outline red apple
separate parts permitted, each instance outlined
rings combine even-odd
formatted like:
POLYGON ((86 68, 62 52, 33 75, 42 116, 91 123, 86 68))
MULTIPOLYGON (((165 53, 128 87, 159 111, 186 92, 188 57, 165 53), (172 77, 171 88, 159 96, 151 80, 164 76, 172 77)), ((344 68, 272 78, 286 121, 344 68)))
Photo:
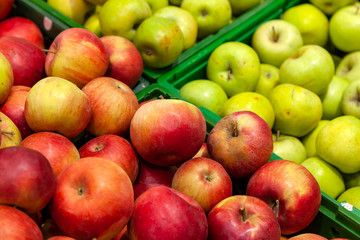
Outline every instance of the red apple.
POLYGON ((1 0, 0 3, 0 20, 2 20, 6 18, 9 14, 11 11, 13 7, 14 1, 16 0, 1 0))
POLYGON ((44 49, 44 38, 42 33, 39 27, 31 20, 27 18, 19 16, 13 16, 15 17, 10 17, 0 22, 0 37, 9 36, 11 36, 23 38, 28 40, 33 43, 41 49, 44 49))
POLYGON ((176 99, 157 99, 149 102, 141 106, 136 112, 131 122, 130 129, 130 138, 132 143, 136 150, 143 159, 153 164, 160 166, 169 166, 178 164, 193 157, 199 150, 205 140, 206 134, 206 124, 205 119, 201 111, 194 105, 185 101, 176 99))
POLYGON ((281 233, 280 227, 276 217, 271 208, 263 201, 255 197, 243 195, 234 195, 223 200, 212 209, 207 216, 209 227, 209 240, 231 239, 238 240, 244 239, 263 240, 279 240, 281 233))
POLYGON ((20 131, 12 120, 2 112, 0 112, 0 132, 1 142, 0 149, 12 146, 19 146, 21 143, 22 139, 20 131))
POLYGON ((42 240, 43 238, 40 228, 38 226, 27 214, 20 210, 10 206, 0 205, 0 238, 6 240, 42 240))
POLYGON ((208 143, 204 142, 201 147, 199 151, 193 156, 193 158, 197 157, 201 157, 212 158, 209 153, 208 151, 207 144, 208 143))
POLYGON ((47 158, 51 165, 53 169, 55 177, 59 175, 61 171, 71 163, 79 159, 80 155, 78 150, 72 142, 67 138, 57 133, 51 132, 38 132, 28 136, 21 142, 21 146, 36 150, 43 154, 47 158))
POLYGON ((289 240, 326 240, 328 239, 317 234, 311 233, 302 233, 304 234, 300 234, 293 237, 290 237, 289 240))
POLYGON ((12 120, 19 130, 23 139, 33 133, 32 129, 31 129, 26 121, 24 113, 25 105, 26 98, 31 88, 27 86, 16 85, 11 87, 11 90, 9 96, 1 107, 0 110, 12 120))
POLYGON ((321 191, 318 183, 311 173, 306 168, 299 164, 288 160, 275 160, 265 164, 250 177, 245 194, 257 197, 263 200, 271 206, 277 214, 281 229, 281 234, 286 235, 293 234, 303 229, 310 224, 317 214, 321 204, 321 191))
POLYGON ((72 82, 81 88, 92 79, 104 76, 107 70, 109 63, 109 57, 105 48, 102 42, 98 36, 89 30, 82 28, 68 28, 59 33, 50 45, 49 51, 46 56, 45 67, 47 76, 55 76, 64 78, 72 82))
POLYGON ((174 189, 164 186, 158 186, 148 190, 142 194, 136 199, 133 214, 129 221, 127 229, 130 239, 155 240, 173 240, 177 239, 196 240, 206 240, 208 233, 208 225, 205 213, 199 204, 192 198, 174 189))
POLYGON ((51 201, 49 206, 51 217, 59 228, 67 235, 77 239, 110 239, 116 236, 124 227, 127 223, 133 211, 134 203, 133 190, 131 180, 123 169, 115 163, 107 159, 95 157, 86 157, 73 162, 58 175, 56 183, 56 190, 51 201))
POLYGON ((271 157, 273 149, 273 142, 271 129, 265 121, 255 113, 248 111, 238 111, 223 117, 214 127, 211 131, 207 139, 207 145, 210 156, 215 160, 222 164, 232 178, 247 178, 259 168, 269 161, 271 157))
POLYGON ((111 77, 100 77, 92 80, 85 85, 81 90, 89 97, 93 111, 93 115, 86 129, 86 131, 95 136, 98 136, 106 134, 113 134, 123 136, 127 136, 129 132, 130 122, 139 106, 137 98, 134 92, 124 83, 111 77))
POLYGON ((133 184, 138 174, 139 167, 137 155, 130 142, 124 138, 116 135, 109 134, 105 134, 94 138, 85 143, 79 150, 80 156, 81 158, 88 157, 100 157, 108 159, 116 163, 125 170, 133 184))
POLYGON ((206 214, 218 203, 222 200, 232 195, 232 180, 222 165, 214 160, 204 157, 198 157, 186 161, 176 171, 172 181, 172 188, 173 188, 191 197, 197 201, 203 209, 206 214))
POLYGON ((133 43, 129 40, 123 37, 119 36, 112 36, 104 36, 100 38, 102 41, 109 55, 109 66, 106 73, 106 76, 114 78, 123 82, 132 88, 138 83, 141 76, 143 72, 143 61, 141 56, 138 50, 133 43))
POLYGON ((14 205, 25 210, 28 213, 35 213, 40 211, 47 205, 55 190, 55 177, 49 161, 40 152, 20 146, 14 146, 0 149, 0 175, 2 179, 0 182, 0 204, 14 205))
POLYGON ((127 226, 125 226, 121 232, 115 236, 113 240, 130 240, 128 236, 127 230, 127 226))
POLYGON ((32 130, 36 132, 45 131, 55 131, 63 135, 68 138, 72 138, 83 132, 90 120, 92 115, 92 109, 90 101, 86 94, 74 84, 68 80, 58 77, 48 77, 41 80, 31 88, 26 99, 24 115, 27 122, 32 130))
POLYGON ((49 240, 76 240, 76 239, 71 237, 65 236, 53 236, 53 237, 46 239, 49 240))

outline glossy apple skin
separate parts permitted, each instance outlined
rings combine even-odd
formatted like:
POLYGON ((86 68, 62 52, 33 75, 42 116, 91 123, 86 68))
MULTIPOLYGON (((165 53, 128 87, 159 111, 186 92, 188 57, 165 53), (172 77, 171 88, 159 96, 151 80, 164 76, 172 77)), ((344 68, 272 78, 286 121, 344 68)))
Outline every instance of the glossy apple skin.
POLYGON ((113 240, 130 240, 128 236, 127 230, 127 226, 125 226, 121 232, 116 235, 113 240))
POLYGON ((290 238, 287 240, 326 240, 328 239, 317 234, 311 233, 302 233, 304 234, 300 234, 290 238))
POLYGON ((115 163, 107 159, 95 157, 85 157, 76 161, 71 164, 58 175, 56 183, 56 190, 49 206, 51 216, 56 224, 67 235, 79 239, 90 239, 94 238, 101 239, 110 239, 120 232, 127 223, 132 213, 134 204, 133 191, 131 180, 123 169, 115 163))
POLYGON ((177 170, 173 178, 171 187, 191 197, 197 201, 203 209, 206 214, 218 203, 222 200, 232 195, 232 181, 229 175, 221 164, 211 159, 203 157, 199 157, 185 161, 177 170))
POLYGON ((139 52, 133 43, 129 40, 123 37, 119 36, 104 36, 100 38, 104 45, 109 55, 109 66, 105 75, 119 80, 123 82, 132 88, 138 83, 143 71, 143 61, 141 56, 139 52))
POLYGON ((49 161, 40 152, 20 146, 2 148, 0 151, 0 174, 4 181, 0 181, 0 204, 14 205, 24 210, 28 213, 36 213, 43 209, 47 205, 55 190, 55 177, 49 161))
POLYGON ((2 112, 10 118, 18 128, 21 134, 22 138, 23 139, 30 135, 30 134, 34 133, 32 129, 31 129, 26 121, 24 113, 25 103, 27 95, 31 88, 27 86, 15 85, 16 86, 12 86, 9 96, 1 107, 0 110, 2 112))
POLYGON ((14 16, 16 17, 11 17, 4 20, 0 22, 0 37, 7 36, 13 36, 23 38, 28 40, 33 43, 41 49, 44 49, 44 38, 42 33, 40 29, 34 22, 27 18, 19 16, 14 16))
POLYGON ((48 240, 77 240, 75 238, 64 236, 56 236, 52 237, 47 239, 48 240))
POLYGON ((38 226, 27 214, 20 210, 13 207, 8 206, 4 205, 0 205, 0 235, 2 239, 21 240, 42 240, 43 238, 40 228, 38 226))
POLYGON ((104 134, 106 135, 99 136, 92 139, 87 142, 79 148, 80 158, 89 157, 100 157, 105 158, 112 161, 116 163, 126 171, 133 184, 137 176, 139 170, 139 166, 137 154, 134 149, 130 142, 124 138, 116 135, 108 134, 104 134))
POLYGON ((71 163, 81 158, 78 150, 72 142, 67 138, 57 133, 51 132, 38 132, 32 134, 27 137, 21 142, 21 146, 36 150, 43 154, 47 158, 51 165, 53 169, 55 177, 59 175, 61 171, 67 167, 71 163))
POLYGON ((205 119, 201 111, 194 105, 182 100, 172 99, 157 99, 149 102, 141 106, 135 113, 130 126, 130 138, 132 143, 136 150, 143 159, 153 164, 160 166, 168 166, 175 165, 189 159, 196 154, 205 140, 206 134, 206 124, 205 119))
POLYGON ((238 111, 224 117, 214 126, 207 139, 207 145, 209 153, 212 157, 215 160, 222 164, 232 178, 244 178, 248 177, 264 164, 268 162, 272 154, 273 146, 272 132, 269 126, 261 117, 254 113, 249 111, 238 111))
POLYGON ((280 226, 274 213, 270 207, 263 201, 256 197, 241 195, 234 195, 223 200, 210 211, 207 217, 209 225, 209 240, 232 239, 277 240, 280 240, 280 226))
POLYGON ((157 186, 146 191, 136 199, 133 214, 128 224, 128 233, 130 239, 155 240, 173 240, 177 239, 198 240, 206 240, 208 233, 208 225, 205 213, 199 204, 192 198, 174 189, 164 186, 157 186))
POLYGON ((0 126, 1 132, 0 130, 1 136, 0 134, 1 139, 0 144, 1 142, 0 149, 12 146, 19 146, 21 143, 22 139, 21 134, 19 130, 13 121, 2 112, 0 112, 0 126))
POLYGON ((5 56, 5 55, 0 52, 0 105, 4 103, 8 97, 11 91, 11 89, 14 83, 14 79, 12 66, 5 56))
POLYGON ((14 85, 22 85, 31 87, 38 81, 46 76, 44 67, 46 55, 41 49, 34 44, 28 40, 22 38, 10 36, 5 36, 0 38, 0 52, 2 52, 11 64, 13 70, 14 76, 14 85))
POLYGON ((306 168, 299 164, 288 160, 276 160, 266 163, 251 176, 246 189, 246 195, 257 197, 266 202, 269 206, 273 206, 275 201, 279 201, 278 210, 278 219, 281 229, 282 236, 295 233, 303 229, 310 224, 315 217, 321 205, 321 193, 319 185, 314 177, 306 168))
POLYGON ((193 157, 193 158, 198 157, 206 157, 211 159, 212 158, 209 153, 208 151, 207 144, 208 143, 204 142, 199 150, 193 157))
POLYGON ((100 77, 92 80, 85 85, 82 90, 88 97, 91 103, 93 114, 86 128, 87 132, 95 136, 99 136, 105 134, 113 134, 123 136, 128 136, 129 133, 130 123, 139 106, 138 101, 135 94, 130 87, 129 87, 124 83, 116 79, 109 77, 100 77))
POLYGON ((50 45, 49 50, 46 56, 45 65, 45 69, 47 76, 55 76, 64 78, 72 82, 81 88, 92 79, 104 76, 109 64, 109 57, 104 45, 98 36, 89 30, 82 28, 69 28, 59 33, 50 45))
POLYGON ((13 5, 15 0, 2 0, 0 3, 0 20, 2 20, 6 18, 9 14, 12 9, 13 5))

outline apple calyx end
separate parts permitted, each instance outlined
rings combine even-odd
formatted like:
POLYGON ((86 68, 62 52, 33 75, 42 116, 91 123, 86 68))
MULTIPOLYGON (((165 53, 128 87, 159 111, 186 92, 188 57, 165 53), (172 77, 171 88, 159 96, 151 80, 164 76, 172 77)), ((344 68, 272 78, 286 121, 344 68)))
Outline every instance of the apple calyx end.
POLYGON ((85 189, 83 187, 79 187, 77 191, 77 192, 79 196, 83 196, 85 193, 85 189))
POLYGON ((149 56, 151 56, 155 53, 154 52, 152 49, 147 48, 145 50, 145 54, 149 56))

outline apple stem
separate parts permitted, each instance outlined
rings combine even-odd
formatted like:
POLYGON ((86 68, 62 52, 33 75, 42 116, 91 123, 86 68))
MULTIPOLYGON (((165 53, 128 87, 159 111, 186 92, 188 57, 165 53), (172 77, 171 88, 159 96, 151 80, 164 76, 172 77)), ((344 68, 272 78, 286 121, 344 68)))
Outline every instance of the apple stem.
POLYGON ((10 135, 11 137, 15 135, 16 134, 12 131, 1 131, 1 134, 4 135, 10 135))
POLYGON ((244 223, 247 219, 247 215, 245 209, 245 207, 241 207, 240 210, 241 218, 244 223))
POLYGON ((53 51, 47 49, 43 49, 41 50, 45 53, 50 53, 57 54, 55 53, 57 52, 53 51))
POLYGON ((227 80, 231 80, 232 70, 233 69, 229 69, 228 71, 228 75, 227 80))
POLYGON ((276 143, 279 139, 280 133, 280 130, 277 130, 276 133, 276 143))
POLYGON ((278 40, 278 34, 276 33, 275 26, 272 26, 273 39, 276 43, 278 40))
POLYGON ((163 95, 161 95, 160 94, 159 99, 165 99, 163 95))
POLYGON ((238 137, 238 133, 237 122, 236 121, 234 122, 233 135, 231 136, 235 137, 238 137))
POLYGON ((279 209, 280 205, 279 207, 280 204, 278 198, 273 205, 272 209, 274 210, 276 218, 280 217, 279 216, 279 209))

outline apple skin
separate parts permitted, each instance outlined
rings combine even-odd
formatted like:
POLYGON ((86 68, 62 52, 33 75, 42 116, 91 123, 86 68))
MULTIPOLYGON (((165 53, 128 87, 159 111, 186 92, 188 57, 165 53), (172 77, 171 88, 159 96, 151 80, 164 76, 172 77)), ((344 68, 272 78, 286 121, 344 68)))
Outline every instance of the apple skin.
POLYGON ((342 96, 341 105, 341 109, 344 115, 351 115, 360 118, 360 109, 359 105, 360 97, 359 99, 360 85, 360 77, 359 79, 351 82, 349 84, 344 90, 342 96))
POLYGON ((2 239, 21 240, 43 240, 42 232, 36 222, 30 218, 27 214, 20 210, 13 207, 8 206, 4 205, 0 205, 0 231, 2 239))
POLYGON ((0 184, 1 195, 0 198, 0 204, 14 205, 22 209, 29 214, 36 213, 43 209, 47 205, 55 190, 55 177, 51 165, 44 155, 37 151, 20 146, 14 146, 0 149, 0 166, 1 175, 4 180, 0 184))
POLYGON ((330 120, 320 120, 318 124, 313 130, 303 137, 301 138, 301 142, 302 142, 306 150, 306 154, 307 158, 317 156, 316 147, 316 140, 318 135, 320 131, 330 120))
POLYGON ((168 240, 182 239, 193 240, 206 240, 208 233, 208 225, 205 213, 199 204, 194 199, 174 189, 164 186, 157 186, 146 191, 136 199, 133 214, 128 223, 127 228, 130 239, 157 240, 167 239, 168 240))
POLYGON ((275 160, 265 164, 260 168, 250 177, 246 190, 246 195, 257 197, 265 201, 270 206, 274 208, 275 203, 278 201, 278 219, 280 226, 282 235, 286 235, 295 233, 303 229, 311 223, 315 217, 321 205, 321 191, 318 183, 311 173, 303 166, 297 163, 287 160, 275 160))
POLYGON ((307 157, 307 153, 305 147, 299 138, 287 135, 282 134, 276 135, 278 134, 273 134, 274 147, 273 152, 274 153, 282 159, 284 159, 299 163, 303 162, 307 157))
POLYGON ((0 149, 5 148, 12 146, 19 146, 21 143, 22 139, 21 134, 19 130, 13 121, 6 115, 2 112, 0 112, 0 127, 1 141, 0 139, 1 146, 0 144, 0 149))
POLYGON ((83 27, 89 30, 95 34, 100 37, 102 36, 102 32, 100 24, 99 15, 99 14, 95 12, 96 13, 91 14, 85 21, 83 25, 83 27))
POLYGON ((2 112, 10 118, 17 127, 21 134, 22 139, 26 138, 28 136, 33 133, 34 133, 32 129, 31 129, 26 121, 24 113, 26 98, 31 88, 27 86, 16 85, 11 87, 10 93, 8 97, 5 102, 1 105, 0 110, 2 112))
POLYGON ((146 0, 146 1, 149 5, 151 9, 152 13, 153 14, 159 10, 165 7, 169 6, 169 1, 167 0, 146 0))
POLYGON ((360 78, 360 51, 356 51, 348 53, 344 56, 341 59, 336 69, 335 75, 340 77, 346 79, 350 82, 354 81, 360 78))
POLYGON ((106 76, 114 78, 123 82, 132 88, 138 83, 141 76, 143 72, 143 61, 141 56, 139 52, 133 43, 129 40, 123 37, 117 36, 104 36, 100 38, 104 45, 109 55, 109 66, 105 75, 106 76))
POLYGON ((209 240, 226 239, 246 239, 269 240, 280 240, 280 226, 272 209, 263 201, 256 197, 241 195, 236 195, 224 199, 211 210, 207 217, 209 225, 209 240))
POLYGON ((210 155, 208 151, 207 144, 208 143, 204 142, 201 147, 200 150, 191 158, 200 157, 204 157, 209 158, 211 159, 212 157, 210 155))
POLYGON ((211 159, 203 157, 199 157, 185 161, 177 170, 173 178, 171 187, 191 197, 198 202, 207 215, 213 207, 222 200, 232 195, 232 181, 229 175, 221 164, 211 159))
POLYGON ((77 240, 75 238, 64 236, 54 236, 47 239, 48 240, 77 240))
POLYGON ((39 27, 31 20, 27 18, 19 16, 14 16, 16 17, 11 17, 4 20, 0 22, 0 37, 7 36, 13 36, 27 39, 28 40, 36 45, 41 49, 44 49, 44 37, 39 27))
POLYGON ((0 2, 0 20, 2 20, 6 18, 10 13, 13 7, 13 5, 15 1, 16 0, 4 0, 0 2))
POLYGON ((57 133, 51 132, 38 132, 30 135, 21 141, 20 147, 21 146, 35 150, 43 154, 47 158, 51 165, 54 173, 55 177, 57 177, 63 169, 64 169, 71 163, 81 158, 78 150, 72 142, 67 138, 57 133))
POLYGON ((26 99, 24 115, 27 122, 32 130, 36 132, 43 131, 55 131, 63 135, 68 138, 73 138, 82 132, 88 124, 92 115, 92 108, 90 100, 84 92, 71 82, 65 79, 58 77, 49 77, 42 79, 31 88, 26 99))
POLYGON ((181 163, 189 159, 195 155, 205 141, 206 135, 206 122, 203 114, 196 106, 183 100, 173 99, 156 99, 141 106, 135 113, 131 121, 130 130, 130 139, 135 149, 144 160, 159 166, 169 166, 181 163))
POLYGON ((347 202, 352 205, 356 208, 360 210, 360 186, 355 186, 357 187, 352 187, 348 189, 347 189, 343 192, 340 195, 337 199, 337 201, 342 202, 347 202))
POLYGON ((329 16, 333 15, 337 10, 348 5, 355 3, 358 0, 310 0, 309 2, 316 6, 317 7, 329 16))
POLYGON ((247 111, 238 111, 223 117, 214 127, 209 134, 206 142, 210 156, 224 166, 226 170, 232 178, 247 178, 263 165, 268 162, 272 154, 273 146, 272 132, 269 126, 263 119, 253 112, 247 111))
POLYGON ((10 63, 4 55, 5 54, 0 53, 0 104, 3 104, 7 99, 8 98, 11 91, 11 89, 14 83, 14 79, 12 67, 10 63))
POLYGON ((47 4, 67 17, 75 21, 80 24, 83 24, 85 19, 86 14, 95 6, 86 0, 46 0, 47 4))
POLYGON ((31 42, 25 39, 17 37, 10 36, 0 37, 0 52, 3 53, 12 66, 14 79, 13 85, 22 85, 31 87, 37 82, 41 79, 46 76, 44 67, 46 56, 44 52, 43 53, 41 49, 31 42))
POLYGON ((279 84, 279 68, 274 66, 270 64, 261 63, 260 66, 260 76, 255 89, 255 92, 262 94, 263 96, 268 97, 271 90, 272 89, 279 84))
POLYGON ((51 217, 59 228, 67 235, 79 239, 110 239, 116 236, 123 228, 127 223, 133 211, 134 203, 132 183, 125 171, 117 164, 107 159, 95 157, 84 157, 72 163, 58 175, 56 183, 56 190, 49 204, 49 209, 51 217))
POLYGON ((79 153, 81 158, 88 157, 98 157, 105 158, 114 162, 118 164, 128 175, 133 184, 138 174, 139 166, 137 154, 129 141, 124 138, 117 135, 109 134, 105 134, 91 139, 79 148, 79 153))
POLYGON ((317 234, 311 233, 302 233, 304 234, 300 234, 289 238, 288 240, 326 240, 328 239, 317 234))
POLYGON ((82 28, 70 28, 64 30, 58 34, 51 44, 45 60, 45 70, 48 77, 53 76, 64 78, 72 82, 81 88, 92 79, 104 76, 109 65, 109 57, 104 45, 98 36, 89 30, 82 28))

